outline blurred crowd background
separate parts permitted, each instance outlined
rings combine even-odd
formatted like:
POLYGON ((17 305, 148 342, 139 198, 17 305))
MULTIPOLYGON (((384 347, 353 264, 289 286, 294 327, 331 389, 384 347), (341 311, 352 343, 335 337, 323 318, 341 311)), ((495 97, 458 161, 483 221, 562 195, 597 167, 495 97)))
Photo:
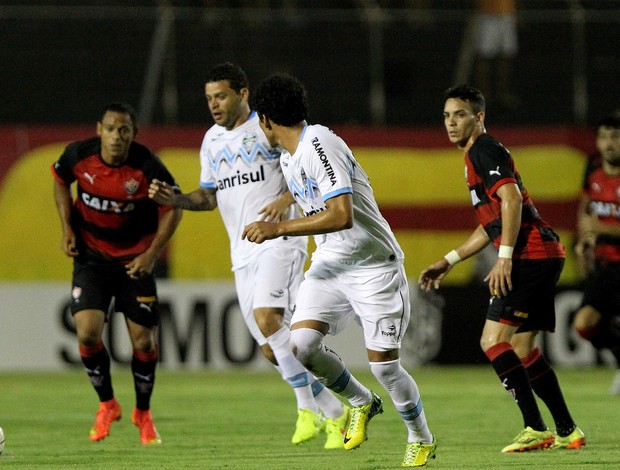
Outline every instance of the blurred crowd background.
POLYGON ((228 59, 243 66, 254 84, 273 72, 289 72, 304 81, 311 98, 311 121, 334 125, 389 126, 440 126, 444 89, 455 83, 469 82, 479 86, 489 97, 487 125, 590 125, 619 105, 618 80, 620 73, 620 0, 491 0, 486 2, 477 0, 143 0, 122 1, 72 0, 61 1, 5 0, 0 3, 0 80, 2 87, 1 124, 92 124, 104 102, 124 99, 137 107, 142 125, 203 125, 210 120, 203 93, 204 75, 212 65, 228 59), (516 27, 516 42, 496 55, 484 52, 479 29, 484 8, 499 10, 494 13, 512 18, 516 27))

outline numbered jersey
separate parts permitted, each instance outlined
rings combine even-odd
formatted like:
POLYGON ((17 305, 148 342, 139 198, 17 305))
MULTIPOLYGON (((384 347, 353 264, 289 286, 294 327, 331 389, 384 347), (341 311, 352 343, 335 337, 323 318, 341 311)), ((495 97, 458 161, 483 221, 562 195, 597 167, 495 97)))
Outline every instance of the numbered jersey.
MULTIPOLYGON (((230 240, 232 269, 236 270, 248 264, 259 252, 274 246, 284 245, 305 251, 307 247, 307 237, 288 237, 267 241, 259 245, 240 239, 246 225, 263 217, 258 213, 261 209, 284 193, 287 189, 280 167, 280 150, 269 145, 266 137, 260 128, 257 115, 254 111, 245 123, 232 130, 227 130, 224 126, 214 125, 205 133, 200 152, 201 169, 200 186, 215 190, 219 209, 230 240)), ((299 216, 297 208, 292 204, 287 218, 293 218, 299 216)))
POLYGON ((402 261, 404 257, 401 249, 387 222, 380 212, 367 176, 344 141, 327 128, 318 124, 304 127, 299 144, 294 154, 284 151, 281 157, 281 164, 289 189, 307 217, 326 209, 326 201, 343 194, 352 194, 354 217, 353 228, 336 232, 314 236, 317 248, 312 257, 313 262, 320 261, 345 269, 361 266, 372 267, 390 266, 402 261))

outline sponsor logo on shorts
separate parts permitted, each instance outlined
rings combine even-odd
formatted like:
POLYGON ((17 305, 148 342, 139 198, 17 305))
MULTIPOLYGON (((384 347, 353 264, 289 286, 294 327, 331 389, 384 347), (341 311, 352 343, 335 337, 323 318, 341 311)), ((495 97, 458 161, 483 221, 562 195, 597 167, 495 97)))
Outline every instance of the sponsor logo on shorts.
POLYGON ((514 312, 514 316, 518 318, 528 319, 529 315, 528 313, 515 310, 514 312))
POLYGON ((270 296, 274 298, 282 298, 284 295, 284 291, 281 289, 276 289, 270 293, 270 296))
POLYGON ((393 324, 388 327, 388 331, 381 330, 381 332, 382 336, 393 337, 397 336, 396 335, 396 328, 393 324))
POLYGON ((78 302, 82 292, 82 288, 77 286, 74 286, 71 292, 71 295, 73 299, 76 303, 78 302))

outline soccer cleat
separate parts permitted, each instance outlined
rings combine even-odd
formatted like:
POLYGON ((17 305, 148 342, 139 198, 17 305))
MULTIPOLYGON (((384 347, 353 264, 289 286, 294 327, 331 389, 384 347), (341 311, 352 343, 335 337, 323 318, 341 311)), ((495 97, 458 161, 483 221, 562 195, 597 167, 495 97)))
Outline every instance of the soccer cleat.
POLYGON ((153 422, 150 410, 141 410, 134 408, 132 415, 132 423, 139 428, 141 443, 145 445, 154 444, 161 444, 161 439, 153 422))
POLYGON ((550 448, 554 443, 554 434, 547 430, 543 431, 538 431, 528 426, 515 437, 513 443, 503 448, 501 452, 522 452, 540 449, 550 448))
POLYGON ((552 446, 551 444, 551 449, 580 449, 586 445, 586 438, 584 433, 577 426, 570 435, 564 437, 560 436, 556 433, 554 434, 555 440, 552 446))
POLYGON ((294 444, 300 444, 316 438, 321 431, 323 424, 323 416, 308 409, 298 409, 298 419, 297 419, 295 432, 290 441, 294 444))
POLYGON ((619 368, 616 372, 613 380, 609 390, 609 394, 614 395, 620 395, 620 370, 619 368))
POLYGON ((344 446, 344 438, 350 414, 350 408, 344 404, 343 414, 339 417, 334 419, 326 418, 324 422, 324 430, 327 436, 324 448, 327 449, 342 449, 344 446))
POLYGON ((368 423, 374 416, 383 412, 383 408, 382 399, 372 391, 372 400, 370 404, 357 407, 350 410, 350 418, 348 427, 344 439, 344 449, 351 450, 358 448, 368 437, 367 432, 367 427, 368 423))
POLYGON ((425 466, 428 462, 430 460, 435 458, 437 445, 435 436, 433 436, 433 441, 429 444, 418 442, 407 444, 406 450, 403 461, 401 465, 403 467, 418 467, 425 466))
POLYGON ((96 419, 90 432, 90 441, 98 441, 103 439, 109 435, 112 422, 120 420, 122 415, 121 407, 115 398, 108 401, 100 402, 99 408, 96 415, 96 419))

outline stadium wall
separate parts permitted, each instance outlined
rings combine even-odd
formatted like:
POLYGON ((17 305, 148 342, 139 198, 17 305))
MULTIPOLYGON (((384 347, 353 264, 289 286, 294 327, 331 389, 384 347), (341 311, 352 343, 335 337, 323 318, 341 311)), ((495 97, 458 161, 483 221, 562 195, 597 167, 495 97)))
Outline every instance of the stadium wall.
MULTIPOLYGON (((370 177, 378 202, 406 252, 406 268, 411 280, 415 315, 409 338, 404 341, 404 355, 410 366, 427 362, 452 363, 484 362, 477 345, 487 297, 480 279, 486 268, 484 256, 458 265, 437 297, 421 297, 414 281, 421 269, 464 239, 476 225, 464 182, 462 155, 449 145, 442 129, 386 129, 342 127, 334 130, 347 141, 370 177)), ((44 368, 70 366, 75 363, 75 340, 66 306, 72 263, 59 251, 60 231, 53 200, 50 167, 68 142, 94 135, 94 127, 12 127, 0 127, 0 213, 5 231, 0 239, 0 297, 3 307, 0 335, 0 368, 44 368)), ((169 279, 162 282, 161 297, 164 305, 163 352, 162 363, 170 367, 226 367, 240 365, 263 368, 266 362, 258 355, 243 326, 235 324, 235 302, 227 237, 218 214, 187 212, 171 244, 166 260, 169 279)), ((567 247, 571 247, 577 198, 585 156, 592 151, 593 134, 586 128, 561 127, 557 128, 502 128, 493 132, 511 151, 539 210, 558 230, 567 247)), ((199 164, 198 151, 204 130, 197 127, 178 128, 141 129, 138 140, 156 150, 187 192, 198 187, 199 164)), ((588 346, 572 335, 567 325, 580 295, 573 259, 570 255, 561 282, 559 334, 543 341, 555 361, 586 365, 601 361, 588 346)), ((359 331, 352 329, 350 339, 337 338, 337 350, 354 365, 366 365, 359 331)), ((116 362, 123 363, 128 357, 122 322, 112 321, 108 339, 116 362)))

